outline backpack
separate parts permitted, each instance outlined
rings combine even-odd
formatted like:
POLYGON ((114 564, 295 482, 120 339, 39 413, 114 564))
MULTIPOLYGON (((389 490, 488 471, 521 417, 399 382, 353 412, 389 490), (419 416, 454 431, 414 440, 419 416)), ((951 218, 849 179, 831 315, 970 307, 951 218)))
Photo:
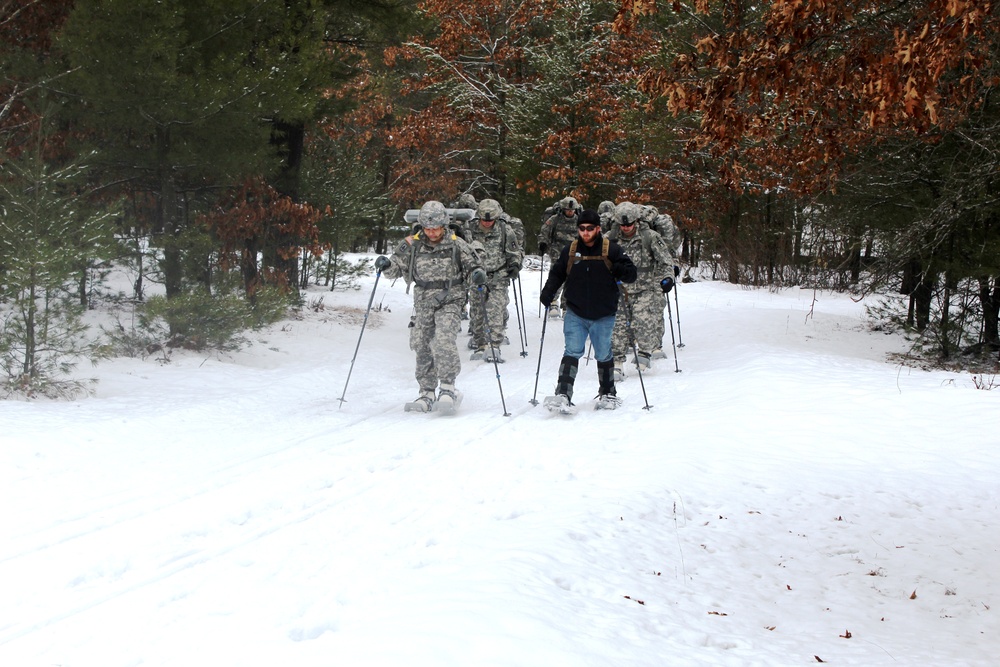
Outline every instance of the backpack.
MULTIPOLYGON (((644 254, 653 258, 653 262, 649 269, 655 273, 661 273, 664 271, 672 271, 672 266, 664 268, 654 254, 652 254, 651 249, 652 242, 649 233, 657 231, 650 228, 645 222, 641 222, 639 228, 636 233, 640 235, 642 245, 644 254)), ((618 241, 620 237, 620 226, 615 222, 613 229, 609 232, 609 236, 613 236, 618 241)))
POLYGON ((578 239, 571 242, 569 249, 569 254, 566 273, 568 277, 575 263, 586 260, 603 260, 609 271, 613 272, 613 265, 609 258, 609 254, 610 240, 605 237, 602 242, 602 253, 598 256, 578 256, 576 252, 578 244, 578 239))

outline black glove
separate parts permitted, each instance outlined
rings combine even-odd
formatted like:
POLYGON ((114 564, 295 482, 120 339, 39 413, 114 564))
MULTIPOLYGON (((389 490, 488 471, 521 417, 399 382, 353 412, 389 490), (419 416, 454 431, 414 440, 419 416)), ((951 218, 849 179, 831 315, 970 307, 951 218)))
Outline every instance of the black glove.
POLYGON ((544 243, 539 243, 538 247, 540 255, 541 254, 545 254, 548 248, 548 244, 544 243))
POLYGON ((547 309, 551 306, 552 300, 552 296, 547 295, 542 293, 539 298, 542 305, 547 309))
POLYGON ((668 276, 664 278, 660 281, 661 288, 664 293, 669 293, 674 286, 674 279, 668 276))
POLYGON ((384 255, 379 255, 375 260, 374 265, 377 271, 381 272, 388 268, 391 264, 390 260, 384 255))
POLYGON ((674 268, 674 273, 675 277, 679 277, 679 276, 681 272, 681 268, 677 265, 675 265, 674 268))
POLYGON ((472 271, 471 276, 471 282, 475 285, 480 286, 485 284, 487 280, 487 275, 485 271, 481 268, 477 268, 472 271))

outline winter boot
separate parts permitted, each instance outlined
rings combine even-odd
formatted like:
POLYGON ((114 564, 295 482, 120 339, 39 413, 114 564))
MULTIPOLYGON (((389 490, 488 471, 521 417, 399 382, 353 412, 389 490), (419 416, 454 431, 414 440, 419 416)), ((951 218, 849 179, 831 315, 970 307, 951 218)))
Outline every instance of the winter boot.
POLYGON ((615 409, 621 405, 621 399, 617 398, 614 376, 615 365, 613 360, 597 361, 599 385, 599 393, 595 407, 597 409, 615 409))
POLYGON ((565 395, 569 401, 572 399, 576 375, 578 370, 579 359, 569 356, 563 356, 560 363, 555 394, 558 395, 565 395))
POLYGON ((634 359, 634 362, 639 371, 645 371, 651 368, 651 356, 649 353, 639 350, 634 359))
POLYGON ((559 306, 553 305, 548 308, 548 317, 554 319, 560 319, 562 315, 559 306))
POLYGON ((470 360, 474 361, 479 360, 483 360, 485 357, 486 351, 484 347, 478 347, 473 353, 470 357, 470 360))
POLYGON ((462 394, 458 392, 453 384, 441 383, 439 390, 437 400, 434 404, 433 410, 444 414, 453 414, 457 409, 461 402, 462 394))
POLYGON ((407 412, 430 412, 434 406, 435 396, 434 390, 421 390, 419 396, 413 401, 405 404, 404 409, 407 412))
POLYGON ((616 383, 624 381, 625 377, 624 373, 623 362, 619 360, 614 361, 613 374, 613 379, 616 383))
POLYGON ((485 350, 484 362, 492 363, 494 362, 499 363, 504 363, 500 348, 498 344, 495 344, 485 350))
POLYGON ((665 359, 666 357, 665 353, 663 352, 662 348, 657 348, 652 351, 651 359, 665 359))

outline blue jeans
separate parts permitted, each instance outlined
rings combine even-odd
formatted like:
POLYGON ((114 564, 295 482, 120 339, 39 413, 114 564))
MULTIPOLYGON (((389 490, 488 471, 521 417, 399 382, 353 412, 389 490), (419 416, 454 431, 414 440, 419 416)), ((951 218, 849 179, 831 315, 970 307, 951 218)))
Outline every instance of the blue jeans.
POLYGON ((595 320, 588 320, 577 315, 567 308, 564 315, 563 326, 565 350, 564 355, 578 359, 583 356, 588 336, 593 344, 595 359, 599 362, 604 362, 612 359, 612 350, 611 343, 615 320, 614 314, 609 316, 595 320))

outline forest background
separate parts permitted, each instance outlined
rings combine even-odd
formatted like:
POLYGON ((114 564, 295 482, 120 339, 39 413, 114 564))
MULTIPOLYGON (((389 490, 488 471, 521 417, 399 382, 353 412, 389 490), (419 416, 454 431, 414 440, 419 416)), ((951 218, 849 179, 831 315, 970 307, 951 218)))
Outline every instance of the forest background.
POLYGON ((239 343, 239 331, 279 319, 309 283, 343 288, 361 268, 340 260, 343 252, 386 252, 408 229, 402 214, 429 199, 494 198, 525 224, 530 253, 546 207, 570 194, 592 209, 604 200, 649 203, 673 218, 684 238, 678 251, 685 266, 710 267, 712 277, 750 286, 810 285, 867 294, 884 290, 909 294, 908 309, 878 313, 885 326, 908 330, 920 362, 996 370, 1000 338, 1000 133, 997 129, 999 21, 994 3, 971 0, 849 1, 783 0, 757 5, 731 0, 680 2, 644 0, 0 0, 0 395, 66 395, 84 389, 66 376, 74 362, 103 355, 146 354, 162 345, 227 347, 239 343), (85 333, 85 313, 98 307, 114 309, 119 323, 98 339, 85 333), (111 266, 128 266, 134 279, 131 293, 112 292, 101 280, 111 266))

